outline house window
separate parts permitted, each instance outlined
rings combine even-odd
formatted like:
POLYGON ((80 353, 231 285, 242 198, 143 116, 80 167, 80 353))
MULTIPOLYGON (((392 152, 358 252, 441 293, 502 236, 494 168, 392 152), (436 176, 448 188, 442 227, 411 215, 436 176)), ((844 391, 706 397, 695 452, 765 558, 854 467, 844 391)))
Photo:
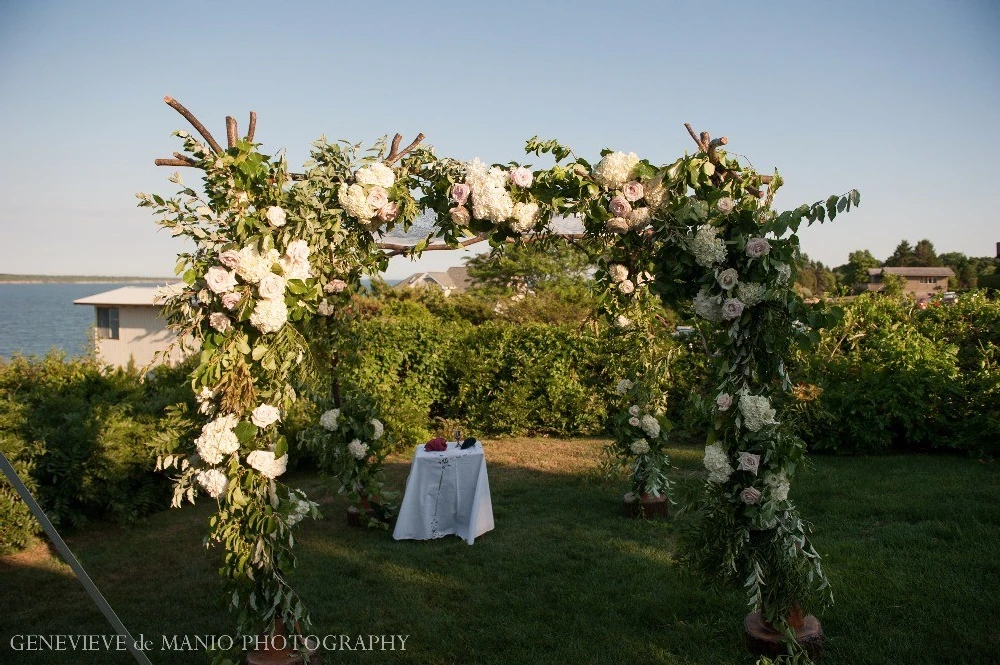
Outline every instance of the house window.
POLYGON ((935 284, 938 278, 934 277, 923 276, 919 278, 919 283, 924 284, 935 284))
POLYGON ((96 307, 97 321, 97 334, 99 339, 119 339, 119 309, 115 307, 96 307))

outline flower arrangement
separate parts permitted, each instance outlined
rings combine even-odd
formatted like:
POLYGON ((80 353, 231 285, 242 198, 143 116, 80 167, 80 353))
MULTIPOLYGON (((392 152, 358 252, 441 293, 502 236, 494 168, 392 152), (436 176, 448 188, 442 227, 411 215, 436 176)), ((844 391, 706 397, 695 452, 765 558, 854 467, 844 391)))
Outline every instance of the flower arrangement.
MULTIPOLYGON (((175 505, 202 492, 219 502, 210 537, 227 548, 221 571, 227 600, 240 610, 240 632, 253 636, 281 621, 297 630, 309 629, 308 612, 282 572, 294 565, 292 528, 317 510, 301 492, 281 485, 290 447, 281 431, 284 414, 304 395, 321 407, 301 443, 321 453, 356 500, 388 497, 379 470, 389 439, 362 395, 350 394, 338 402, 337 357, 353 351, 343 330, 350 315, 343 305, 361 276, 383 270, 389 258, 376 236, 398 224, 407 229, 421 210, 437 213, 432 235, 404 252, 417 256, 435 238, 452 248, 471 239, 488 238, 495 247, 541 234, 554 215, 577 215, 601 255, 602 311, 623 336, 649 334, 647 304, 653 298, 694 311, 715 360, 717 388, 705 455, 708 478, 681 560, 720 581, 744 584, 751 603, 778 627, 792 604, 827 588, 819 557, 808 541, 808 528, 788 499, 790 484, 804 457, 804 444, 786 432, 772 398, 791 387, 783 362, 798 320, 816 328, 830 319, 825 312, 807 308, 790 287, 799 250, 795 233, 802 222, 830 219, 860 202, 856 191, 774 216, 770 208, 781 177, 760 175, 724 154, 722 141, 689 131, 700 149, 668 165, 655 166, 633 154, 606 150, 594 166, 555 141, 528 140, 525 152, 555 156, 555 166, 542 170, 439 158, 416 141, 402 150, 381 140, 361 157, 358 145, 317 142, 304 172, 293 178, 283 160, 260 153, 251 133, 240 139, 234 121, 227 126, 228 147, 224 148, 181 105, 166 101, 192 121, 205 141, 177 131, 187 154, 160 162, 203 170, 203 194, 185 185, 178 174, 170 179, 182 188, 174 199, 140 193, 140 204, 160 215, 159 225, 191 242, 193 250, 180 254, 177 269, 184 286, 160 292, 165 314, 180 339, 200 346, 199 364, 191 375, 194 403, 170 408, 176 426, 160 443, 159 467, 176 470, 175 505)), ((617 383, 617 394, 628 403, 617 420, 614 447, 617 459, 629 460, 634 491, 657 495, 669 492, 665 446, 670 425, 660 414, 650 358, 630 379, 617 383)))

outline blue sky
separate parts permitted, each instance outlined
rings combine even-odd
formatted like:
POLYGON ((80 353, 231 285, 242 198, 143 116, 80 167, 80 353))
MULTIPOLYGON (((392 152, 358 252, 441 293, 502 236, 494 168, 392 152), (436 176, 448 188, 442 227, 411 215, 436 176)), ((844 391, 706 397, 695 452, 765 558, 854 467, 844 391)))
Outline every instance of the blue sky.
MULTIPOLYGON (((694 147, 682 123, 729 137, 731 151, 744 155, 761 171, 778 167, 788 181, 775 202, 780 210, 859 188, 862 208, 829 224, 801 232, 804 251, 831 266, 845 263, 849 252, 862 247, 885 259, 901 239, 929 238, 939 250, 991 256, 1000 237, 995 160, 1000 150, 1000 8, 992 1, 907 2, 568 2, 442 3, 0 2, 0 118, 4 147, 0 170, 0 273, 169 275, 181 244, 157 229, 147 211, 135 208, 135 191, 170 193, 169 171, 152 165, 179 147, 169 132, 187 126, 161 99, 168 94, 183 102, 222 139, 227 113, 245 123, 250 108, 259 112, 257 137, 270 152, 285 148, 293 166, 306 160, 309 144, 320 135, 369 142, 384 134, 424 132, 439 154, 501 162, 523 158, 523 140, 533 135, 557 138, 583 156, 595 159, 602 147, 634 152, 655 162, 668 162, 694 147)), ((423 264, 435 268, 460 262, 456 253, 438 252, 423 264)), ((393 263, 389 277, 407 275, 414 267, 393 263)))

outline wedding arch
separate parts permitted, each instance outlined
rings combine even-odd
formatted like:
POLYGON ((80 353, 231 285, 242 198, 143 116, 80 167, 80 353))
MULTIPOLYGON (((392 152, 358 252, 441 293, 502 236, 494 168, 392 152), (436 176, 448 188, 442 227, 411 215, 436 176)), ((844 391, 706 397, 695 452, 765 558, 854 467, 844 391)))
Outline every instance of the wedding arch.
MULTIPOLYGON (((418 137, 402 149, 400 134, 369 147, 318 140, 302 173, 292 173, 282 157, 259 152, 252 111, 247 132, 240 136, 236 120, 227 116, 225 148, 180 102, 164 99, 191 123, 199 136, 177 131, 185 150, 155 164, 202 170, 202 193, 185 185, 179 172, 169 178, 182 189, 172 198, 139 193, 140 204, 160 215, 159 225, 194 242, 193 250, 180 254, 176 269, 184 283, 159 293, 166 317, 181 339, 198 343, 200 356, 191 377, 198 413, 179 405, 169 413, 186 437, 165 437, 158 466, 176 473, 175 506, 203 492, 218 501, 209 538, 223 547, 223 595, 239 614, 239 633, 254 636, 282 626, 291 633, 308 634, 309 612, 284 575, 294 564, 294 525, 318 510, 303 492, 280 483, 291 444, 282 433, 282 419, 302 398, 317 401, 321 417, 303 438, 342 463, 344 484, 357 495, 374 494, 388 434, 364 395, 341 395, 330 365, 357 348, 339 325, 353 284, 384 269, 390 256, 454 248, 486 240, 495 247, 548 237, 553 218, 575 216, 583 222, 583 237, 601 249, 595 278, 602 292, 602 309, 613 325, 626 329, 643 313, 643 298, 657 297, 673 307, 691 308, 702 322, 713 359, 715 389, 704 459, 708 477, 697 513, 697 528, 678 558, 718 581, 745 587, 749 604, 794 642, 788 618, 799 602, 829 596, 829 587, 803 521, 788 496, 791 481, 804 462, 805 445, 778 418, 779 395, 792 387, 782 357, 802 331, 822 326, 832 314, 805 304, 793 289, 801 223, 829 220, 860 202, 857 191, 778 214, 772 212, 773 196, 783 182, 778 173, 760 174, 723 150, 728 140, 686 127, 698 150, 658 166, 633 154, 604 150, 594 165, 554 140, 528 139, 525 153, 552 155, 554 165, 543 170, 516 163, 491 165, 436 156, 418 137), (413 246, 384 240, 393 229, 408 229, 420 213, 432 215, 433 230, 413 246), (302 390, 316 377, 333 376, 330 392, 302 390)), ((642 377, 620 377, 619 394, 634 394, 621 451, 631 462, 642 491, 666 492, 665 429, 642 377)))

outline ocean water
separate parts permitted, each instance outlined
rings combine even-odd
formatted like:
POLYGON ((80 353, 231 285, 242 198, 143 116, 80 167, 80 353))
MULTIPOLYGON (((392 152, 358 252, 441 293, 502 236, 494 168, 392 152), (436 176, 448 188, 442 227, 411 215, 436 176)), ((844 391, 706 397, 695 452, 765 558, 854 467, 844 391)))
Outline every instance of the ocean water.
POLYGON ((62 350, 69 357, 86 355, 89 346, 88 331, 95 323, 95 314, 93 305, 74 305, 73 300, 125 286, 152 286, 152 284, 96 283, 57 283, 23 284, 0 283, 0 358, 8 359, 15 354, 43 356, 52 349, 62 350))

